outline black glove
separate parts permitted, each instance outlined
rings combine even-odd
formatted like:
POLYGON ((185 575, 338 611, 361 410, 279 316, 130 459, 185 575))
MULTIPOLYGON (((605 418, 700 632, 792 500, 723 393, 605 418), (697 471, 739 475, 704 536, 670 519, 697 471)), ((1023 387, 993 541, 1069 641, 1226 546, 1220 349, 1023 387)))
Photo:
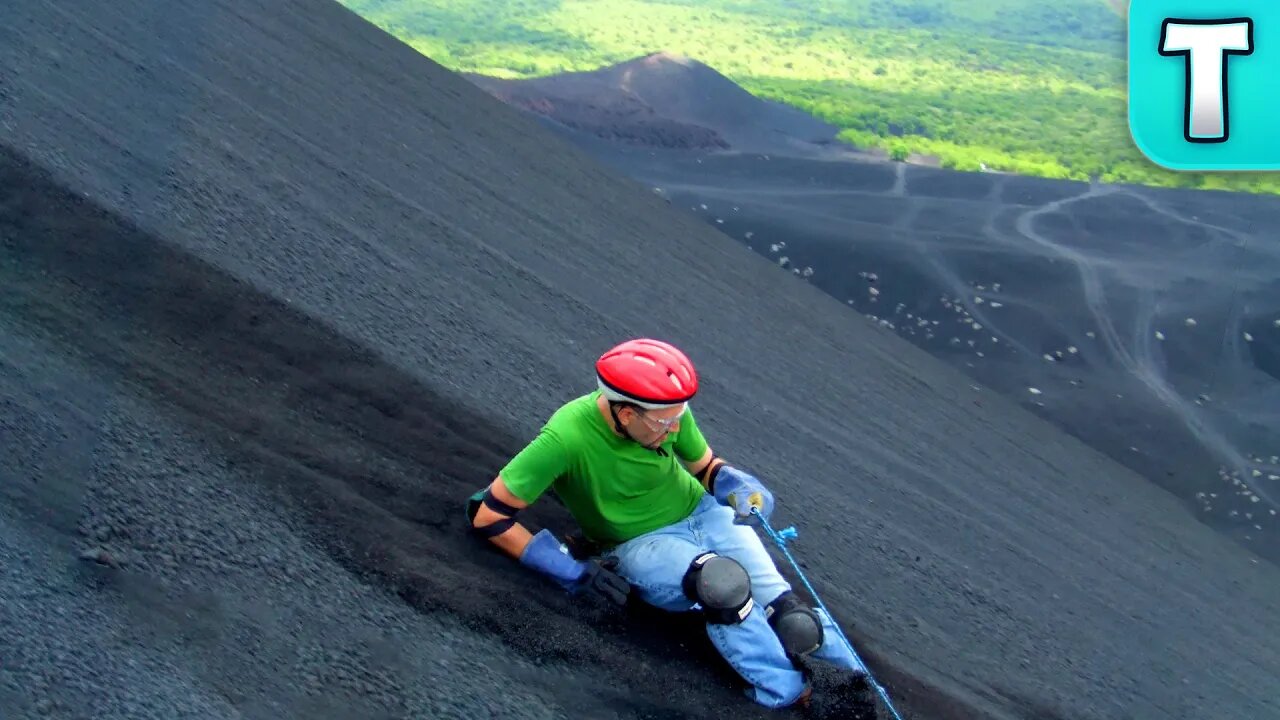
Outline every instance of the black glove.
POLYGON ((592 558, 586 561, 587 570, 576 586, 575 594, 590 592, 611 602, 618 605, 626 605, 631 587, 627 581, 615 572, 618 562, 616 558, 609 558, 602 560, 592 558))

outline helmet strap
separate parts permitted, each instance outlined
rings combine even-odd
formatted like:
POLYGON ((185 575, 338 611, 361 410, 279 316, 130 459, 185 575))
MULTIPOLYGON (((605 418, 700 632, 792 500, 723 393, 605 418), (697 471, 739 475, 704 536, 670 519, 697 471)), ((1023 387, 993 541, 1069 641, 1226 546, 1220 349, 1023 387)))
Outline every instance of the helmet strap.
MULTIPOLYGON (((628 428, 622 424, 618 415, 616 403, 606 400, 609 408, 612 419, 616 428, 628 439, 638 444, 643 444, 632 435, 628 428)), ((660 455, 665 456, 667 452, 660 447, 652 449, 660 455)))
POLYGON ((607 401, 611 416, 614 424, 618 431, 631 440, 637 442, 628 429, 621 423, 616 404, 612 401, 607 401))

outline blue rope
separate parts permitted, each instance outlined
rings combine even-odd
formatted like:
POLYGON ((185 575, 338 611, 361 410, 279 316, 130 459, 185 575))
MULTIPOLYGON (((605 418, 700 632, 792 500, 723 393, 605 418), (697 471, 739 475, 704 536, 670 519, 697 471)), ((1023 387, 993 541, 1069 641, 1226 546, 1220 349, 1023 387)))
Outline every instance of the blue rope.
POLYGON ((780 531, 775 531, 758 509, 753 507, 750 512, 758 517, 764 529, 769 536, 778 546, 788 559, 815 601, 832 623, 840 637, 859 664, 867 670, 868 681, 875 687, 886 706, 897 720, 901 720, 901 717, 891 703, 886 691, 874 678, 870 672, 870 668, 862 661, 853 645, 844 634, 838 623, 822 602, 816 591, 807 579, 786 546, 786 541, 798 537, 798 531, 793 527, 787 527, 780 531))

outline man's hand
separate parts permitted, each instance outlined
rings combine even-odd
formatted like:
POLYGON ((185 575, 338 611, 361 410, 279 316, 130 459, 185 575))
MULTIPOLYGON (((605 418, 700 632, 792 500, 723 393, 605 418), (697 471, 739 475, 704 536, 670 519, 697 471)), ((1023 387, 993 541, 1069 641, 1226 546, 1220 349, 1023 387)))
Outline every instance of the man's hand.
POLYGON ((729 465, 724 465, 719 469, 715 482, 715 496, 718 501, 734 509, 737 516, 735 522, 752 522, 752 508, 757 509, 764 518, 768 519, 774 508, 773 494, 754 476, 729 465))

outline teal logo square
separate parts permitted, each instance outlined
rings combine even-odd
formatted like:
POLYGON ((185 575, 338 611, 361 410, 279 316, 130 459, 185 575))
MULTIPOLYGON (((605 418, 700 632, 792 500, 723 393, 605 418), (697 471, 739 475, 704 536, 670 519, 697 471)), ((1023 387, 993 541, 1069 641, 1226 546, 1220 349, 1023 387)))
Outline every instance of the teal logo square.
POLYGON ((1280 117, 1280 0, 1239 0, 1224 2, 1193 0, 1132 0, 1129 11, 1128 70, 1129 128, 1136 146, 1152 161, 1169 169, 1183 171, 1270 171, 1280 169, 1280 134, 1276 125, 1280 117))

